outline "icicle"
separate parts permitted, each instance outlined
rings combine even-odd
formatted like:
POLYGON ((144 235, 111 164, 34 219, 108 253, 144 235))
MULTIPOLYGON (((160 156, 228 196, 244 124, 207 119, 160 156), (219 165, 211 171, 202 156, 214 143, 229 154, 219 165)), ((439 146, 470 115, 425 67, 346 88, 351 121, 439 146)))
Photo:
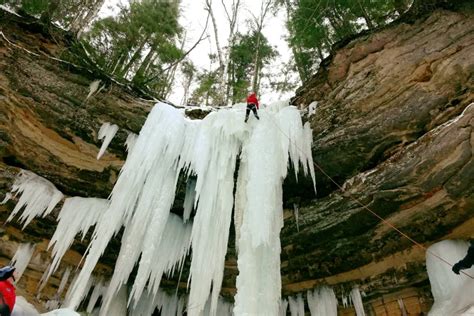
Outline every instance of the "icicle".
POLYGON ((131 131, 128 135, 125 144, 128 152, 132 151, 135 144, 138 137, 139 136, 133 133, 131 131))
POLYGON ((186 191, 185 198, 183 205, 184 210, 183 217, 184 222, 188 221, 192 212, 193 208, 195 204, 196 191, 195 190, 196 184, 196 180, 194 177, 190 177, 188 180, 186 187, 186 191))
POLYGON ((118 130, 118 126, 114 124, 110 124, 109 122, 105 122, 101 127, 98 134, 98 139, 103 140, 103 142, 99 152, 97 156, 97 160, 99 160, 105 152, 108 146, 114 137, 116 133, 118 130))
POLYGON ((15 277, 17 283, 20 280, 22 275, 26 269, 30 261, 35 249, 35 245, 31 245, 30 243, 26 243, 20 245, 17 250, 11 261, 11 265, 15 267, 15 272, 16 276, 15 277))
POLYGON ((12 194, 8 192, 7 192, 4 199, 3 199, 1 203, 0 201, 0 204, 4 204, 8 202, 12 197, 12 194))
POLYGON ((342 299, 342 303, 344 308, 347 308, 348 306, 348 298, 347 296, 343 296, 342 299))
POLYGON ((361 296, 359 288, 357 286, 352 289, 350 296, 353 302, 356 313, 357 316, 365 316, 365 313, 361 296))
POLYGON ((284 299, 283 299, 280 301, 279 316, 285 316, 287 315, 288 305, 288 300, 284 299))
POLYGON ((337 300, 333 290, 327 287, 321 287, 311 291, 307 291, 307 299, 310 312, 312 316, 318 315, 331 316, 337 316, 337 300))
POLYGON ((49 263, 40 280, 38 286, 36 299, 40 299, 40 294, 46 285, 47 283, 47 277, 51 268, 51 263, 49 263))
POLYGON ((408 316, 403 299, 399 298, 397 301, 401 312, 402 314, 402 316, 408 316))
POLYGON ((76 283, 80 274, 78 272, 74 277, 69 287, 64 300, 62 307, 66 307, 66 308, 71 305, 70 301, 71 303, 72 298, 76 299, 80 302, 77 304, 80 304, 85 297, 86 297, 95 281, 95 278, 93 277, 88 278, 84 288, 84 292, 81 292, 79 297, 78 293, 74 292, 74 289, 72 285, 76 283))
POLYGON ((318 103, 317 101, 314 101, 310 103, 308 107, 308 117, 310 117, 316 113, 316 111, 318 103))
MULTIPOLYGON (((467 241, 453 240, 444 240, 429 247, 426 253, 426 265, 434 301, 434 303, 429 313, 430 316, 459 315, 474 304, 474 298, 471 293, 474 293, 474 283, 472 279, 462 273, 455 275, 450 266, 437 257, 448 259, 452 265, 453 264, 464 258, 467 252, 469 245, 467 241)), ((474 275, 474 267, 463 271, 472 276, 474 275)))
POLYGON ((152 293, 148 288, 140 298, 139 302, 137 303, 135 307, 132 308, 132 313, 131 311, 130 315, 137 316, 148 316, 152 315, 154 311, 158 306, 158 293, 156 294, 152 293))
POLYGON ((86 98, 86 100, 90 98, 94 93, 98 91, 101 80, 95 80, 91 82, 89 86, 89 92, 86 98))
POLYGON ((69 267, 67 267, 64 273, 63 273, 61 281, 56 294, 57 297, 60 297, 65 288, 71 272, 71 268, 69 267))
POLYGON ((52 237, 48 246, 49 250, 52 246, 52 255, 53 259, 51 265, 48 267, 45 279, 41 281, 42 287, 46 284, 51 274, 55 272, 59 265, 63 256, 73 243, 75 237, 78 233, 82 233, 82 239, 84 238, 90 228, 97 223, 107 208, 109 204, 108 200, 95 198, 89 198, 73 197, 66 199, 62 208, 58 216, 58 225, 52 237))
POLYGON ((301 292, 295 297, 289 297, 289 304, 291 316, 304 316, 305 314, 304 307, 304 303, 301 292))
POLYGON ((107 287, 103 284, 103 280, 101 278, 95 285, 92 293, 89 300, 86 310, 89 314, 93 311, 96 304, 99 298, 105 294, 107 287))
POLYGON ((23 207, 25 207, 18 221, 23 224, 22 230, 30 223, 33 218, 38 217, 45 217, 51 212, 59 201, 63 198, 63 194, 49 181, 29 171, 22 170, 17 176, 12 187, 12 192, 16 192, 15 195, 22 194, 14 209, 8 218, 7 222, 12 220, 23 207))

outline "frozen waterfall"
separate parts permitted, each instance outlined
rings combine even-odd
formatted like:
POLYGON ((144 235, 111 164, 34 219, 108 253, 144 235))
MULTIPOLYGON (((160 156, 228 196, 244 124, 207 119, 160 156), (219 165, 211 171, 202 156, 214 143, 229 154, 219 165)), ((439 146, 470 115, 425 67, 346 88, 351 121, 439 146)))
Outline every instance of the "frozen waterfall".
MULTIPOLYGON (((128 308, 144 315, 157 307, 174 315, 184 308, 184 299, 176 296, 167 297, 159 288, 162 276, 169 276, 182 267, 185 257, 191 253, 187 314, 191 316, 229 314, 243 315, 254 314, 278 315, 281 309, 280 246, 279 234, 283 224, 282 187, 290 162, 297 175, 300 169, 315 181, 311 150, 312 132, 308 125, 303 126, 299 111, 285 102, 279 102, 259 111, 261 120, 244 123, 245 105, 241 104, 210 113, 204 120, 191 120, 184 117, 183 112, 163 103, 158 103, 151 111, 138 137, 132 136, 127 140, 128 156, 108 201, 75 197, 66 200, 59 216, 59 224, 51 243, 54 258, 45 279, 56 270, 61 259, 77 233, 85 234, 90 227, 95 226, 83 266, 68 291, 64 306, 77 308, 92 286, 92 272, 111 239, 123 228, 120 252, 107 291, 96 285, 88 310, 92 310, 98 297, 104 296, 100 315, 110 315, 112 309, 122 312, 128 308), (224 265, 233 210, 236 214, 236 230, 238 237, 238 264, 237 293, 234 306, 224 302, 219 297, 224 274, 224 265), (183 217, 170 213, 175 197, 178 181, 187 178, 183 217), (128 298, 124 289, 135 266, 138 270, 128 298), (234 191, 238 159, 240 159, 235 196, 234 191)), ((48 198, 36 204, 35 211, 23 212, 29 219, 40 214, 47 214, 62 197, 61 193, 49 186, 48 198)), ((115 126, 101 127, 100 137, 105 138, 101 154, 116 131, 115 126)), ((33 192, 24 190, 29 200, 36 198, 33 192)), ((35 178, 35 189, 40 188, 35 178)))
MULTIPOLYGON (((427 270, 431 286, 431 290, 434 298, 434 303, 429 313, 432 316, 441 316, 450 315, 454 316, 461 315, 470 308, 474 307, 474 298, 472 294, 474 291, 474 281, 469 277, 461 273, 458 275, 454 273, 449 265, 433 255, 434 254, 444 258, 449 258, 452 265, 466 256, 469 243, 465 241, 453 240, 445 240, 435 244, 428 248, 426 259, 427 270)), ((474 277, 474 267, 463 271, 474 277)))

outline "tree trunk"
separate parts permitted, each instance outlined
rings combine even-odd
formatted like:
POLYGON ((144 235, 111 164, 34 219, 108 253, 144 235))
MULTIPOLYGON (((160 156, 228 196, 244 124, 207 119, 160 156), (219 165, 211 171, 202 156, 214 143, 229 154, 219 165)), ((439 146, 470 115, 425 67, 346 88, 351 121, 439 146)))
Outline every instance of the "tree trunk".
POLYGON ((265 18, 272 2, 272 0, 268 0, 261 4, 261 10, 259 19, 254 21, 256 23, 257 41, 255 49, 254 67, 254 71, 252 83, 252 89, 254 93, 258 94, 260 79, 259 81, 260 71, 260 58, 261 60, 260 52, 260 48, 263 25, 264 25, 265 18))
POLYGON ((358 4, 360 8, 362 14, 368 28, 371 29, 375 28, 375 26, 372 21, 368 13, 362 3, 358 0, 358 4))
POLYGON ((142 51, 149 39, 149 37, 146 37, 140 44, 136 51, 134 53, 125 67, 120 70, 119 75, 121 77, 125 77, 127 74, 130 68, 141 56, 142 51))
POLYGON ((70 28, 70 32, 71 31, 75 34, 77 38, 80 38, 86 26, 90 24, 95 17, 96 17, 103 5, 105 1, 106 0, 94 0, 88 8, 86 8, 86 11, 81 14, 75 19, 70 28))
POLYGON ((140 66, 136 72, 133 79, 134 81, 138 79, 139 78, 143 78, 148 67, 151 62, 153 56, 155 52, 155 47, 151 47, 149 51, 140 65, 140 66))

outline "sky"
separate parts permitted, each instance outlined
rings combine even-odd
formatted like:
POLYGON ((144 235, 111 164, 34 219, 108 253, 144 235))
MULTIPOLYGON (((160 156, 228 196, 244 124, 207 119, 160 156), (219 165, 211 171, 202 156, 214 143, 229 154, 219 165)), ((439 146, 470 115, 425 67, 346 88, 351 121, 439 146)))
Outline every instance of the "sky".
MULTIPOLYGON (((263 33, 267 38, 272 46, 275 46, 279 54, 272 64, 269 68, 274 76, 278 76, 281 71, 281 62, 287 62, 291 57, 291 51, 284 38, 287 34, 285 23, 286 18, 284 10, 280 10, 276 15, 269 14, 264 25, 263 33)), ((186 33, 186 44, 184 50, 186 51, 194 45, 199 38, 205 26, 207 13, 204 9, 205 0, 181 0, 181 9, 180 22, 186 33)), ((214 38, 214 31, 212 27, 212 23, 209 22, 207 33, 210 37, 202 42, 189 54, 189 58, 199 69, 209 69, 210 64, 209 53, 216 53, 216 48, 214 38)), ((257 0, 241 0, 242 6, 240 12, 237 31, 244 32, 248 30, 246 20, 251 18, 251 12, 257 16, 260 12, 261 1, 257 0)), ((229 34, 229 30, 223 6, 221 0, 213 0, 213 9, 219 29, 219 41, 221 46, 225 46, 229 34)), ((98 15, 102 17, 111 15, 117 12, 117 8, 120 3, 124 4, 128 3, 128 0, 107 0, 100 13, 98 15)), ((261 101, 265 103, 290 98, 293 93, 288 93, 283 95, 273 92, 268 89, 262 89, 261 101)), ((176 104, 180 104, 183 93, 183 89, 181 85, 181 80, 178 78, 169 100, 176 104)), ((232 4, 232 0, 222 0, 229 8, 232 4)))

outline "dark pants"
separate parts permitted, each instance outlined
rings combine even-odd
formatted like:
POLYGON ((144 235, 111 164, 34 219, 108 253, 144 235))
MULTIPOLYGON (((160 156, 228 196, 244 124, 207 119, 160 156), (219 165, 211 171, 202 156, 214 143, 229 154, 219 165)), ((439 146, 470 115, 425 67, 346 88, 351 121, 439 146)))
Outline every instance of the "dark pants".
POLYGON ((255 104, 251 103, 249 103, 248 105, 247 103, 246 113, 245 122, 247 122, 249 115, 250 111, 252 111, 257 119, 259 119, 259 117, 257 113, 257 108, 255 104))
POLYGON ((474 263, 474 245, 471 245, 468 250, 467 255, 460 261, 458 263, 461 270, 470 268, 474 263))
POLYGON ((3 304, 5 303, 0 303, 0 316, 10 316, 11 314, 10 310, 8 306, 9 305, 3 304))

